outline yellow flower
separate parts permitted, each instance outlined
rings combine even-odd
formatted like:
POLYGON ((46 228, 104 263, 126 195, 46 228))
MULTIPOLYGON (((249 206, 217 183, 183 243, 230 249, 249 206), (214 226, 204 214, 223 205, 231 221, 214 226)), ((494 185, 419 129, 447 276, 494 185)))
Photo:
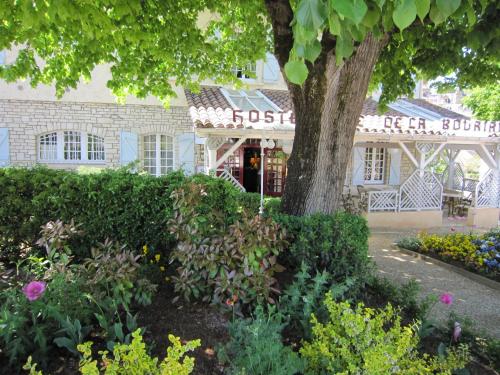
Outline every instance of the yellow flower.
POLYGON ((143 254, 146 255, 148 254, 148 249, 147 245, 144 245, 143 248, 143 254))
POLYGON ((160 266, 160 269, 163 273, 165 271, 165 267, 164 266, 160 266))
POLYGON ((159 262, 160 260, 160 254, 156 254, 155 257, 156 262, 159 262))
POLYGON ((167 275, 165 278, 165 281, 169 282, 170 280, 170 279, 167 275))

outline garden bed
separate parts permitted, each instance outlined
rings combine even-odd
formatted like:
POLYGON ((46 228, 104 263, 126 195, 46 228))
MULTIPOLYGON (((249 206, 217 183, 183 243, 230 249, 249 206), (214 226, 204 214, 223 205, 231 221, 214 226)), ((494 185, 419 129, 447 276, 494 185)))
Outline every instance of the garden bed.
POLYGON ((441 235, 421 233, 416 237, 410 237, 402 239, 395 244, 400 248, 406 249, 443 262, 459 269, 470 272, 496 282, 500 282, 500 229, 494 229, 484 235, 478 235, 458 233, 452 233, 445 235, 441 235))

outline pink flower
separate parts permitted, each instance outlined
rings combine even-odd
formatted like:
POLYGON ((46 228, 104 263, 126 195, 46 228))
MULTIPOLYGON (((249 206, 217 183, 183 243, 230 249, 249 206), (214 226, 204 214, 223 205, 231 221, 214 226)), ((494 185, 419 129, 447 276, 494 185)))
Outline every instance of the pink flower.
POLYGON ((453 297, 452 295, 448 293, 443 293, 439 298, 440 302, 441 302, 446 305, 451 305, 453 302, 453 297))
POLYGON ((41 297, 44 292, 46 288, 46 283, 42 281, 33 281, 25 285, 22 289, 22 291, 25 295, 29 301, 34 301, 41 297))
POLYGON ((456 322, 455 321, 452 337, 452 341, 457 343, 461 335, 461 327, 460 323, 456 322))

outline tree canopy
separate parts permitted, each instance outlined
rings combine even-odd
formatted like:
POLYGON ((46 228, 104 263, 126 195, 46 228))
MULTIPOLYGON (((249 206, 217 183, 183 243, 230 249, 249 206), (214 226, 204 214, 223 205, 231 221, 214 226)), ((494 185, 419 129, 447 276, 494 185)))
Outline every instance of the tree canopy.
POLYGON ((464 104, 473 111, 474 116, 482 120, 492 120, 496 121, 500 119, 500 81, 486 86, 473 88, 463 100, 463 104, 464 104))
MULTIPOLYGON (((264 57, 266 50, 272 50, 272 33, 270 16, 266 7, 273 3, 288 3, 288 1, 238 0, 178 0, 174 1, 104 0, 54 1, 0 0, 0 49, 8 49, 16 45, 23 46, 15 64, 0 67, 0 77, 10 81, 25 77, 35 85, 39 83, 55 83, 58 95, 63 95, 65 87, 75 87, 81 77, 90 78, 91 71, 97 64, 110 64, 112 77, 107 86, 118 96, 132 94, 141 97, 152 94, 164 100, 173 94, 172 84, 195 89, 198 83, 207 78, 223 83, 237 83, 230 69, 264 57), (200 14, 213 14, 207 22, 200 22, 200 14)), ((455 74, 447 85, 457 85, 462 88, 495 82, 500 79, 499 58, 500 51, 499 2, 486 0, 289 0, 295 15, 291 24, 294 39, 284 70, 290 83, 302 84, 322 51, 330 50, 335 54, 338 65, 350 57, 368 34, 389 38, 374 71, 371 85, 383 87, 381 103, 385 104, 400 95, 411 93, 417 74, 427 78, 455 74)))

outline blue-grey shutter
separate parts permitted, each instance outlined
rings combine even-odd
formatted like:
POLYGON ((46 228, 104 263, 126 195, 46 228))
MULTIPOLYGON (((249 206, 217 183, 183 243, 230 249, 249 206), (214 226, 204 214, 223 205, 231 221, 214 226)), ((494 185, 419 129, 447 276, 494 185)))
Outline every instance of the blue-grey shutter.
POLYGON ((177 136, 178 149, 179 155, 178 159, 179 161, 179 167, 184 170, 185 173, 189 175, 195 173, 195 151, 194 147, 195 137, 193 133, 184 133, 177 136))
POLYGON ((9 140, 9 129, 7 128, 0 128, 0 167, 4 167, 9 165, 10 161, 9 140))
POLYGON ((365 158, 365 147, 353 147, 353 154, 352 173, 352 177, 353 185, 364 185, 364 180, 365 158))
POLYGON ((4 65, 5 63, 5 58, 6 54, 5 51, 0 51, 0 65, 4 65))
POLYGON ((390 162, 389 181, 389 185, 399 185, 400 183, 401 167, 401 162, 402 150, 400 149, 391 148, 390 150, 389 148, 390 158, 390 162))
POLYGON ((120 134, 120 162, 123 166, 136 161, 139 159, 138 154, 138 135, 135 133, 123 131, 120 134))
POLYGON ((273 54, 267 52, 266 57, 266 61, 264 61, 264 65, 263 78, 264 82, 275 82, 279 80, 280 68, 277 60, 273 54))

